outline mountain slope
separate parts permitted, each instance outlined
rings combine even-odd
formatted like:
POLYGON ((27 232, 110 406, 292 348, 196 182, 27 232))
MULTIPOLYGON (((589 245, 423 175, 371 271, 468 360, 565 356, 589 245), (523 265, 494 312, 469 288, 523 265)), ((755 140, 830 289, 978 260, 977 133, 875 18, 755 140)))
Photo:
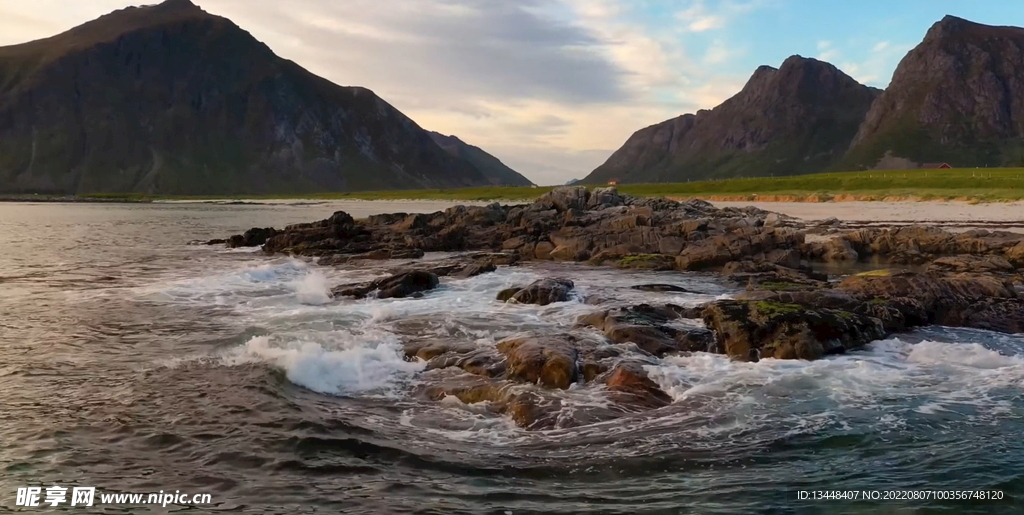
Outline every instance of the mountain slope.
POLYGON ((0 192, 74 193, 123 192, 178 194, 280 193, 485 185, 490 183, 472 164, 450 155, 433 142, 428 132, 364 87, 340 87, 276 56, 269 48, 226 19, 205 13, 187 0, 169 0, 160 5, 120 10, 54 37, 0 49, 0 192))
POLYGON ((623 146, 585 179, 585 183, 602 183, 614 179, 620 182, 669 182, 716 177, 787 175, 820 171, 842 156, 878 91, 860 84, 831 65, 814 59, 792 56, 777 69, 767 66, 759 67, 741 91, 715 108, 681 116, 640 130, 632 135, 623 146))
POLYGON ((494 185, 511 186, 531 186, 532 182, 503 163, 497 158, 478 147, 466 143, 454 135, 448 136, 431 131, 430 135, 433 141, 451 155, 471 163, 494 185))
POLYGON ((886 154, 919 162, 948 162, 955 166, 971 167, 976 166, 1024 165, 1024 28, 982 25, 948 15, 930 28, 923 41, 900 62, 889 86, 870 109, 853 142, 844 163, 849 168, 873 167, 886 154))

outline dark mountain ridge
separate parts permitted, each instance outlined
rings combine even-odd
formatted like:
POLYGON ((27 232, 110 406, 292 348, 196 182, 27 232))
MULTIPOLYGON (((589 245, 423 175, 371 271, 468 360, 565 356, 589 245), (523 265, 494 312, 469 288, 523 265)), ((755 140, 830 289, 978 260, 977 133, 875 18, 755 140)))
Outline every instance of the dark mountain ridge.
POLYGON ((905 158, 918 163, 944 161, 960 167, 1024 165, 1024 149, 1021 144, 1024 133, 1024 29, 1016 27, 988 26, 947 15, 930 28, 922 42, 905 56, 896 68, 892 81, 870 110, 853 141, 844 165, 850 168, 874 167, 885 154, 905 158))
POLYGON ((473 145, 466 143, 456 136, 452 135, 445 135, 431 130, 430 135, 434 142, 450 154, 474 165, 492 184, 502 186, 529 186, 534 183, 503 163, 496 157, 473 145))
POLYGON ((592 184, 616 179, 620 182, 667 182, 720 177, 786 175, 847 170, 944 162, 963 167, 1024 165, 1024 28, 988 26, 949 16, 933 25, 922 42, 900 62, 885 92, 861 85, 828 63, 792 56, 778 69, 760 66, 742 90, 716 108, 682 116, 642 129, 584 180, 592 184))
POLYGON ((792 55, 778 68, 762 65, 753 74, 741 91, 715 108, 681 116, 638 131, 601 166, 588 176, 583 182, 598 183, 616 179, 623 182, 664 182, 676 180, 753 175, 756 166, 758 173, 782 175, 812 172, 828 166, 842 156, 865 114, 880 91, 860 84, 830 64, 813 59, 792 55))
POLYGON ((187 0, 169 0, 159 5, 121 9, 54 37, 0 49, 0 192, 77 194, 93 192, 183 194, 288 193, 369 189, 455 187, 491 184, 475 166, 442 150, 424 129, 366 88, 337 86, 276 55, 266 46, 225 18, 210 15, 187 0))

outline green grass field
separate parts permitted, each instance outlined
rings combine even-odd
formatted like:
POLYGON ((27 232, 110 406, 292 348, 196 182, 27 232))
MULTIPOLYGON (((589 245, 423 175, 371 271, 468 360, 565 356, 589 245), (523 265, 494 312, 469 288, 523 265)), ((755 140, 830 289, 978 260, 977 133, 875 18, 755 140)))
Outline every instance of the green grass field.
MULTIPOLYGON (((617 186, 621 192, 639 196, 652 196, 778 200, 792 200, 796 201, 841 199, 878 200, 893 198, 929 200, 956 199, 979 201, 1008 201, 1024 199, 1024 168, 874 171, 831 173, 795 176, 731 179, 662 184, 628 184, 617 186)), ((532 199, 554 188, 550 187, 481 187, 457 189, 411 190, 291 195, 247 195, 217 198, 255 199, 312 199, 335 200, 353 199, 378 200, 419 199, 496 201, 510 201, 532 199)), ((83 196, 90 199, 129 200, 198 200, 212 197, 158 196, 104 194, 83 196)))

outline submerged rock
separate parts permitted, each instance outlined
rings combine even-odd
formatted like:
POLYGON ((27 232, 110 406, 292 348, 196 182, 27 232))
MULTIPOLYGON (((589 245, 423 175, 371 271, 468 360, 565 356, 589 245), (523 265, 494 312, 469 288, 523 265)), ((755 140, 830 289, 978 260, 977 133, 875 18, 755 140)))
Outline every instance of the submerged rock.
POLYGON ((642 284, 631 286, 632 289, 649 292, 661 292, 684 293, 696 293, 680 286, 668 284, 642 284))
POLYGON ((467 404, 487 403, 488 408, 495 413, 508 416, 519 426, 529 430, 551 429, 559 426, 560 403, 558 399, 543 392, 528 389, 513 383, 471 375, 463 375, 445 379, 442 383, 424 388, 424 396, 437 402, 447 397, 454 397, 467 404))
POLYGON ((501 291, 497 296, 497 300, 505 302, 513 302, 527 304, 547 305, 552 303, 568 301, 570 291, 574 288, 574 284, 571 280, 559 278, 544 278, 536 281, 524 287, 518 288, 509 288, 501 291))
POLYGON ((337 296, 348 296, 358 298, 363 298, 376 291, 376 298, 382 299, 393 298, 401 298, 415 295, 436 288, 439 283, 437 275, 424 271, 410 271, 374 281, 363 285, 352 285, 342 286, 332 289, 332 295, 337 296))
POLYGON ((669 325, 673 321, 682 318, 680 311, 668 306, 657 307, 645 304, 634 306, 601 311, 578 317, 576 324, 582 327, 591 326, 602 332, 604 336, 614 343, 632 343, 645 352, 655 356, 661 356, 674 352, 706 351, 716 341, 710 331, 702 328, 680 328, 669 325))
POLYGON ((486 273, 497 271, 496 265, 491 260, 484 260, 468 264, 459 270, 453 273, 454 276, 461 278, 467 278, 472 277, 486 273))
POLYGON ((617 365, 607 376, 604 382, 607 388, 612 394, 612 399, 623 405, 652 409, 666 406, 672 402, 672 398, 657 385, 648 375, 646 371, 642 368, 642 364, 630 362, 617 365))

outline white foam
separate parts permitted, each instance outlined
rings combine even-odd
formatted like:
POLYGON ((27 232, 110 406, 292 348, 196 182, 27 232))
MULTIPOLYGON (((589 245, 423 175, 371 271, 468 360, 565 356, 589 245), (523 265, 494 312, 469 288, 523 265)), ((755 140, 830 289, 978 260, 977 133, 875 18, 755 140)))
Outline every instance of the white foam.
POLYGON ((299 279, 291 283, 291 287, 295 291, 298 302, 302 304, 311 305, 323 305, 332 301, 332 298, 327 278, 323 274, 318 271, 310 271, 299 279))
POLYGON ((880 428, 899 428, 906 424, 905 415, 910 410, 922 415, 939 415, 958 406, 967 408, 972 417, 982 418, 1007 411, 1009 397, 1024 390, 1024 358, 1018 355, 1005 355, 975 343, 949 343, 928 341, 912 344, 895 338, 872 343, 863 350, 814 361, 764 359, 758 363, 736 362, 724 356, 702 353, 667 358, 660 364, 646 367, 651 378, 679 403, 696 401, 725 411, 748 412, 751 407, 760 412, 782 409, 798 412, 802 402, 815 405, 815 411, 800 414, 801 420, 813 414, 827 416, 832 422, 843 423, 842 410, 857 409, 876 414, 875 423, 880 428))
POLYGON ((365 394, 395 394, 398 387, 424 368, 425 363, 405 361, 401 356, 401 347, 395 337, 350 336, 340 339, 343 343, 337 348, 326 348, 319 342, 298 340, 281 343, 273 342, 266 336, 253 337, 243 347, 226 357, 230 365, 257 360, 269 363, 283 370, 289 381, 317 392, 338 395, 365 394))

